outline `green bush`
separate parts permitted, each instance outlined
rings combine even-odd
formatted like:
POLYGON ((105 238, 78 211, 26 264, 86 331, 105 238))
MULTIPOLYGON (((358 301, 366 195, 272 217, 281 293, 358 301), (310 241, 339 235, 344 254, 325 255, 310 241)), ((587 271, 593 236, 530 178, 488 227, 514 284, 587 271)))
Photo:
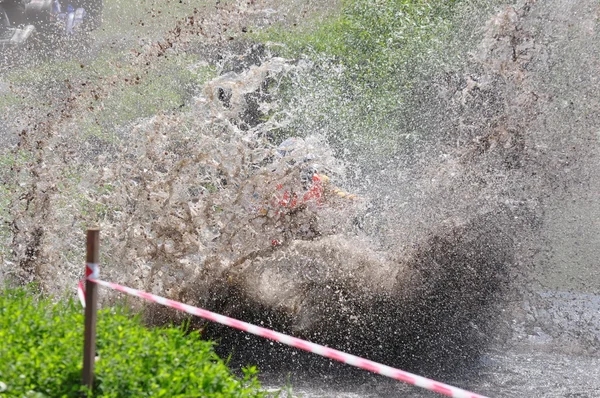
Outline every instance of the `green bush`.
POLYGON ((363 84, 381 78, 389 78, 390 73, 396 73, 408 65, 413 57, 418 56, 420 51, 432 50, 432 40, 441 39, 447 26, 446 20, 457 0, 435 0, 431 1, 415 0, 347 0, 342 2, 341 13, 311 27, 303 27, 299 30, 290 30, 286 28, 278 27, 269 30, 260 36, 262 39, 281 42, 286 45, 286 55, 318 53, 332 56, 349 69, 354 78, 359 78, 363 84))
MULTIPOLYGON (((255 376, 258 371, 253 367, 243 369, 244 376, 239 378, 232 375, 225 363, 213 352, 213 343, 201 340, 198 332, 188 332, 183 328, 158 328, 150 329, 143 327, 137 317, 132 317, 126 310, 113 308, 99 311, 97 330, 97 350, 99 358, 96 364, 95 397, 266 397, 255 376)), ((0 295, 0 397, 80 397, 83 343, 83 310, 72 300, 54 303, 49 299, 36 296, 30 291, 19 289, 5 289, 0 295)))
POLYGON ((296 58, 308 58, 313 66, 309 71, 288 84, 283 92, 284 115, 294 115, 281 136, 317 133, 327 135, 331 142, 353 154, 368 154, 370 145, 380 155, 393 153, 405 145, 408 138, 412 139, 421 133, 407 123, 408 116, 414 111, 413 98, 415 88, 431 75, 443 70, 462 56, 462 52, 449 47, 454 28, 452 21, 461 0, 343 0, 340 13, 323 21, 294 30, 285 27, 273 28, 259 34, 257 39, 270 43, 280 43, 274 49, 279 55, 296 58))

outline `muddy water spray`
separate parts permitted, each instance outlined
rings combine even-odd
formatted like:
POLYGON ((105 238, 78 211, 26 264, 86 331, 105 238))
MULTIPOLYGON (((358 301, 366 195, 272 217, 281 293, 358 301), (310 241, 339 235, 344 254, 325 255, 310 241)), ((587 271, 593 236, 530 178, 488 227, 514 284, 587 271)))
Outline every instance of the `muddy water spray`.
MULTIPOLYGON (((455 369, 457 363, 471 363, 491 341, 511 336, 513 320, 528 333, 540 320, 514 319, 507 298, 520 298, 544 243, 538 237, 553 239, 556 228, 543 228, 560 217, 544 218, 571 197, 570 188, 579 183, 595 185, 589 177, 597 144, 592 122, 579 119, 579 130, 566 142, 558 119, 548 127, 548 114, 576 115, 560 86, 542 78, 559 60, 549 52, 551 33, 538 33, 548 15, 591 15, 592 2, 571 6, 557 0, 553 6, 528 2, 499 10, 483 30, 483 37, 466 67, 435 73, 412 87, 414 113, 406 125, 425 132, 414 143, 404 134, 399 146, 341 147, 324 120, 300 119, 318 111, 330 88, 326 85, 294 103, 304 109, 282 109, 277 100, 282 82, 304 84, 310 75, 324 70, 313 62, 275 58, 262 45, 224 60, 209 79, 158 115, 112 126, 107 135, 93 126, 111 124, 98 116, 97 110, 118 99, 119 84, 136 85, 157 60, 195 51, 204 54, 188 67, 195 73, 219 58, 191 39, 202 30, 194 19, 186 19, 162 41, 109 62, 116 72, 97 71, 94 81, 77 78, 51 83, 52 95, 62 99, 50 106, 26 112, 5 159, 11 164, 2 170, 3 187, 7 190, 1 278, 16 283, 39 282, 41 290, 57 294, 73 289, 81 271, 83 228, 96 223, 103 229, 103 273, 107 279, 219 311, 374 359, 434 373, 455 369), (304 192, 307 158, 328 173, 332 183, 359 194, 360 200, 350 202, 333 194, 323 204, 311 203, 292 209, 280 207, 282 192, 304 192), (292 153, 282 156, 277 147, 283 131, 293 131, 305 137, 292 153)), ((209 326, 205 331, 251 356, 266 346, 209 326)), ((588 94, 583 113, 593 115, 599 102, 592 92, 598 81, 591 79, 580 86, 588 94)), ((174 319, 173 314, 146 308, 148 322, 160 323, 174 319)), ((597 35, 596 22, 587 18, 578 38, 597 35)), ((342 74, 344 69, 328 62, 327 74, 342 74)), ((17 95, 33 97, 32 90, 16 88, 17 95)), ((591 71, 598 61, 589 58, 586 68, 591 71)), ((546 273, 541 272, 533 280, 544 280, 546 273)), ((215 48, 228 48, 220 41, 215 48)))

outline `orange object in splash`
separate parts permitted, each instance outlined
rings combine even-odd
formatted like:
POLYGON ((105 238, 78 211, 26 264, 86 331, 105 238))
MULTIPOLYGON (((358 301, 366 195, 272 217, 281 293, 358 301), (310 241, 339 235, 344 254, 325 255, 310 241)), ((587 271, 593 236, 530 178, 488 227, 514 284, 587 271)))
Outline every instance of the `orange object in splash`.
MULTIPOLYGON (((282 207, 286 207, 292 209, 300 205, 313 201, 320 205, 324 193, 323 178, 318 174, 314 174, 312 178, 312 183, 308 191, 300 199, 297 193, 294 192, 284 191, 283 195, 277 204, 282 207)), ((284 188, 283 187, 280 183, 277 187, 278 191, 284 188)))

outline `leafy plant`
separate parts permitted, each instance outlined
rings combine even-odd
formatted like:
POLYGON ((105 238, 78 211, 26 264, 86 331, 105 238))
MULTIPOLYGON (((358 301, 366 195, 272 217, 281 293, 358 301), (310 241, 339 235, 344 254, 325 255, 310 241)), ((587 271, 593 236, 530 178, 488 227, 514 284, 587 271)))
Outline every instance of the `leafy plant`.
MULTIPOLYGON (((243 369, 243 377, 233 376, 226 364, 213 352, 213 343, 201 340, 199 333, 180 327, 149 329, 143 327, 139 319, 122 308, 109 308, 99 311, 97 330, 97 354, 95 391, 89 396, 100 397, 179 397, 261 397, 266 396, 256 378, 257 370, 254 366, 243 369)), ((83 333, 83 318, 82 311, 73 300, 53 302, 49 299, 34 294, 32 289, 5 289, 0 294, 0 379, 4 391, 0 391, 0 397, 79 397, 82 391, 81 380, 83 333)))
POLYGON ((308 71, 291 77, 289 84, 282 91, 285 115, 293 115, 282 136, 308 134, 319 132, 325 134, 337 147, 354 154, 372 155, 374 150, 379 155, 391 154, 407 144, 407 138, 419 134, 406 122, 411 113, 414 88, 434 73, 460 58, 462 53, 448 47, 454 30, 452 22, 457 5, 464 1, 383 0, 347 0, 342 2, 342 8, 340 13, 314 25, 296 30, 279 27, 273 28, 259 34, 258 39, 268 43, 280 43, 272 49, 279 55, 307 60, 308 71))

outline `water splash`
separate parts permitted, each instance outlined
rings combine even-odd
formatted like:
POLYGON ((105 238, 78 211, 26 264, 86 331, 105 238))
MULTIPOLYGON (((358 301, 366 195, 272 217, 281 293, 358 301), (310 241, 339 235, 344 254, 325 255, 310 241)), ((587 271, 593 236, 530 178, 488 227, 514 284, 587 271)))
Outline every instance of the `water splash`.
MULTIPOLYGON (((588 17, 576 32, 569 31, 567 22, 594 9, 591 1, 568 5, 557 0, 552 6, 527 1, 499 10, 488 22, 467 63, 438 65, 406 89, 413 99, 394 108, 380 128, 346 145, 348 137, 332 119, 364 125, 359 113, 322 115, 332 97, 341 105, 353 99, 335 89, 347 71, 333 60, 274 58, 271 47, 227 48, 228 36, 217 40, 207 54, 193 36, 216 28, 214 20, 201 26, 191 17, 179 22, 160 42, 143 43, 140 49, 95 64, 91 74, 78 74, 77 63, 51 64, 42 78, 15 85, 12 98, 35 99, 35 106, 23 112, 16 124, 22 133, 7 140, 16 145, 3 152, 3 243, 1 279, 21 283, 37 281, 45 292, 58 294, 73 289, 82 269, 83 233, 85 227, 97 224, 103 229, 103 274, 106 279, 199 305, 392 364, 442 373, 473 362, 491 342, 530 340, 534 335, 577 339, 551 311, 539 311, 547 302, 545 286, 563 286, 551 275, 559 265, 546 256, 548 242, 561 242, 564 204, 581 197, 593 212, 597 142, 594 115, 598 105, 594 73, 562 73, 574 69, 574 51, 563 46, 569 32, 581 48, 593 48, 588 39, 597 36, 597 23, 588 17), (147 112, 124 115, 126 108, 140 109, 145 92, 126 91, 163 74, 187 87, 181 91, 158 85, 165 107, 149 106, 147 112), (315 163, 331 178, 323 200, 287 207, 285 193, 303 196, 308 190, 305 173, 315 163), (559 25, 566 30, 558 40, 543 21, 567 14, 559 25), (293 132, 300 144, 283 157, 278 143, 293 132), (216 63, 216 73, 207 67, 223 49, 233 52, 216 63), (335 187, 358 194, 358 201, 340 197, 335 187), (170 66, 184 63, 186 74, 175 74, 170 66), (44 98, 35 94, 48 84, 53 90, 44 98), (69 68, 69 81, 62 80, 61 67, 69 68), (578 87, 577 95, 565 89, 565 84, 578 87), (577 127, 563 133, 573 119, 577 127), (118 109, 111 104, 132 104, 118 109)), ((233 345, 251 356, 266 346, 203 324, 206 335, 220 338, 228 351, 233 345)), ((149 306, 145 311, 148 322, 161 324, 177 317, 149 306)), ((593 333, 585 333, 584 344, 593 353, 597 346, 593 333)), ((597 66, 597 57, 589 56, 582 65, 589 72, 597 66)), ((579 280, 574 285, 593 290, 595 283, 579 280)), ((565 248, 555 244, 555 256, 565 248)), ((592 316, 578 330, 595 321, 592 316)))

